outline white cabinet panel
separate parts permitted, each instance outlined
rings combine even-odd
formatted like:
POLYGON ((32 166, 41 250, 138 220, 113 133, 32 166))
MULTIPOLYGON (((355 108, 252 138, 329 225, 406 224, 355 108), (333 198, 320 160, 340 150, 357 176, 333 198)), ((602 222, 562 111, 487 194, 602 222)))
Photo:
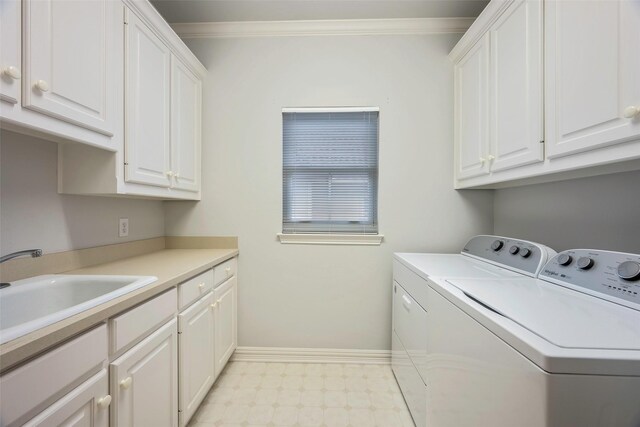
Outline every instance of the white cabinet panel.
POLYGON ((114 134, 116 107, 116 75, 121 71, 114 67, 118 51, 115 47, 116 33, 120 28, 114 23, 118 15, 118 2, 107 0, 81 1, 65 0, 24 0, 23 5, 23 46, 24 64, 23 105, 28 108, 110 136, 114 134))
POLYGON ((610 145, 626 140, 634 139, 640 136, 640 108, 634 117, 625 118, 625 110, 630 107, 640 107, 640 3, 634 0, 592 1, 565 0, 546 2, 545 16, 546 64, 546 119, 547 155, 551 158, 610 145))
POLYGON ((170 80, 171 52, 164 42, 133 13, 127 10, 126 15, 127 24, 125 28, 126 49, 125 68, 125 147, 126 181, 131 182, 166 187, 171 186, 170 163, 170 80))
POLYGON ((2 40, 2 47, 0 50, 0 99, 15 104, 20 101, 20 97, 21 77, 22 73, 21 66, 21 37, 20 33, 21 29, 21 4, 20 0, 3 0, 0 3, 0 40, 2 40))
POLYGON ((216 311, 215 328, 215 362, 216 376, 220 373, 235 350, 237 346, 237 279, 233 277, 215 289, 215 295, 217 307, 216 311))
POLYGON ((113 362, 110 366, 111 391, 113 399, 112 406, 112 427, 133 426, 175 427, 178 423, 178 388, 177 365, 177 321, 173 319, 113 362))
POLYGON ((469 178, 489 173, 489 163, 486 158, 489 150, 489 132, 488 125, 489 103, 489 34, 477 42, 471 49, 454 67, 455 95, 455 144, 457 155, 456 175, 458 179, 469 178))
POLYGON ((66 395, 33 419, 26 423, 24 427, 49 426, 80 427, 109 427, 109 403, 111 399, 109 395, 107 369, 103 370, 66 395))
POLYGON ((491 94, 490 98, 491 110, 491 172, 497 171, 542 161, 544 157, 543 130, 543 92, 542 59, 543 39, 542 0, 516 0, 500 17, 490 31, 491 47, 491 94))
POLYGON ((214 353, 215 333, 214 322, 215 318, 214 293, 210 292, 178 316, 179 346, 179 392, 180 426, 185 426, 191 418, 204 398, 207 394, 215 379, 214 353))
POLYGON ((201 165, 200 154, 201 110, 201 83, 199 78, 191 71, 176 57, 172 55, 171 82, 171 162, 175 180, 173 187, 189 191, 198 191, 200 187, 200 169, 201 165))

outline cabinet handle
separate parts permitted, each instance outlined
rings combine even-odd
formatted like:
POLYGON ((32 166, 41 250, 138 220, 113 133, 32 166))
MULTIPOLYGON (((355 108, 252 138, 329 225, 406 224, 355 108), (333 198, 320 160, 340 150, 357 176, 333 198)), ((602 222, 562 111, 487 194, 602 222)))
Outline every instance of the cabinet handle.
POLYGON ((213 309, 215 309, 217 307, 217 303, 214 303, 209 306, 213 309))
POLYGON ((175 176, 174 175, 173 171, 168 171, 167 170, 166 175, 171 178, 171 177, 175 176))
POLYGON ((17 80, 21 79, 21 70, 14 66, 10 66, 3 70, 3 74, 15 80, 17 80))
POLYGON ((626 108, 625 107, 624 114, 623 112, 625 118, 629 118, 629 119, 633 118, 639 114, 640 112, 640 107, 636 106, 630 106, 626 108))
POLYGON ((176 180, 180 178, 180 173, 175 173, 174 176, 176 180))
POLYGON ((120 387, 123 389, 129 389, 132 383, 132 377, 129 376, 121 381, 120 383, 120 387))
POLYGON ((200 290, 203 290, 205 286, 205 285, 204 281, 202 284, 201 282, 198 286, 200 290))
POLYGON ((49 91, 49 85, 46 81, 42 80, 37 80, 34 86, 39 90, 42 92, 46 92, 49 91))
POLYGON ((488 155, 487 158, 490 162, 491 161, 495 160, 495 156, 491 155, 488 155))
POLYGON ((405 295, 403 295, 402 298, 403 305, 406 310, 409 311, 411 310, 411 300, 405 295))
POLYGON ((107 395, 97 401, 97 405, 100 409, 104 409, 108 408, 111 402, 112 398, 110 395, 107 395))
POLYGON ((231 272, 231 267, 226 267, 225 270, 227 276, 229 276, 231 272))

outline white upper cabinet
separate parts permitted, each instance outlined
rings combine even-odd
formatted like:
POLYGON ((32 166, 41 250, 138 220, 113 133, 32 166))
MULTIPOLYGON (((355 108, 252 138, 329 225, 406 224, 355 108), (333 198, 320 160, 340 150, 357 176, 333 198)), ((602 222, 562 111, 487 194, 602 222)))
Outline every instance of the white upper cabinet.
POLYGON ((118 2, 111 0, 78 1, 70 0, 23 0, 23 64, 23 107, 39 112, 109 136, 114 134, 116 110, 116 76, 119 70, 113 68, 118 52, 115 48, 117 26, 113 25, 117 7, 122 7, 118 2))
POLYGON ((20 35, 21 25, 21 4, 20 0, 3 0, 0 4, 0 40, 2 40, 2 46, 0 50, 0 100, 16 104, 20 102, 21 79, 22 75, 21 64, 21 39, 20 35))
POLYGON ((197 192, 200 187, 200 170, 201 166, 200 151, 201 119, 201 81, 189 68, 176 57, 172 55, 171 66, 171 160, 174 182, 173 187, 178 189, 197 192))
POLYGON ((170 96, 171 52, 161 39, 139 18, 127 9, 126 13, 125 40, 126 44, 125 75, 125 171, 126 181, 136 183, 165 187, 169 187, 172 182, 171 162, 170 113, 171 109, 170 96))
POLYGON ((614 144, 640 137, 640 2, 635 0, 597 1, 546 1, 546 77, 547 81, 546 126, 548 157, 552 158, 614 144))
POLYGON ((454 67, 455 95, 455 137, 457 178, 462 179, 489 174, 489 162, 487 158, 489 149, 489 131, 488 127, 489 109, 489 35, 487 34, 474 45, 454 67))
POLYGON ((491 122, 490 131, 490 140, 491 172, 498 171, 544 160, 543 129, 543 63, 543 22, 542 18, 543 4, 538 0, 515 0, 490 29, 491 48, 490 87, 491 122))

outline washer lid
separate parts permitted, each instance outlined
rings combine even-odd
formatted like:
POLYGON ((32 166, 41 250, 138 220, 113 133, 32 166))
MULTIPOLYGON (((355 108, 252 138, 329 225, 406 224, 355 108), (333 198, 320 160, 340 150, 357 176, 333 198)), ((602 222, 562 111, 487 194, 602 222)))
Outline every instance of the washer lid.
POLYGON ((485 278, 522 277, 522 274, 482 261, 466 256, 459 254, 437 254, 415 253, 395 253, 395 258, 417 274, 426 279, 432 277, 462 277, 485 278))
POLYGON ((556 346, 568 349, 619 350, 640 350, 640 311, 636 310, 540 280, 523 278, 494 280, 454 279, 447 281, 472 298, 490 308, 556 346))

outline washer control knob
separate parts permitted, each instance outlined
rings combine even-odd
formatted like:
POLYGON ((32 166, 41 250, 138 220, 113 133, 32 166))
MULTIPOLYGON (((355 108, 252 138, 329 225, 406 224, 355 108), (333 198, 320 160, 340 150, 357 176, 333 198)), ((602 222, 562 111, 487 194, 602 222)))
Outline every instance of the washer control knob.
POLYGON ((520 248, 518 246, 514 245, 509 248, 509 250, 510 254, 515 255, 520 251, 520 248))
POLYGON ((496 252, 501 250, 503 248, 504 244, 504 242, 500 240, 495 240, 491 245, 491 249, 496 252))
POLYGON ((564 254, 560 254, 557 259, 558 263, 563 266, 567 266, 571 264, 573 260, 573 259, 570 255, 566 254, 562 253, 564 254))
POLYGON ((532 251, 530 249, 526 248, 522 248, 520 251, 520 253, 521 257, 526 258, 527 258, 531 255, 532 251))
POLYGON ((630 281, 634 281, 640 279, 640 263, 632 261, 626 261, 619 264, 617 271, 620 278, 630 281))
POLYGON ((588 257, 582 257, 578 259, 577 264, 578 268, 582 270, 587 270, 591 269, 594 265, 594 261, 592 258, 588 257))

